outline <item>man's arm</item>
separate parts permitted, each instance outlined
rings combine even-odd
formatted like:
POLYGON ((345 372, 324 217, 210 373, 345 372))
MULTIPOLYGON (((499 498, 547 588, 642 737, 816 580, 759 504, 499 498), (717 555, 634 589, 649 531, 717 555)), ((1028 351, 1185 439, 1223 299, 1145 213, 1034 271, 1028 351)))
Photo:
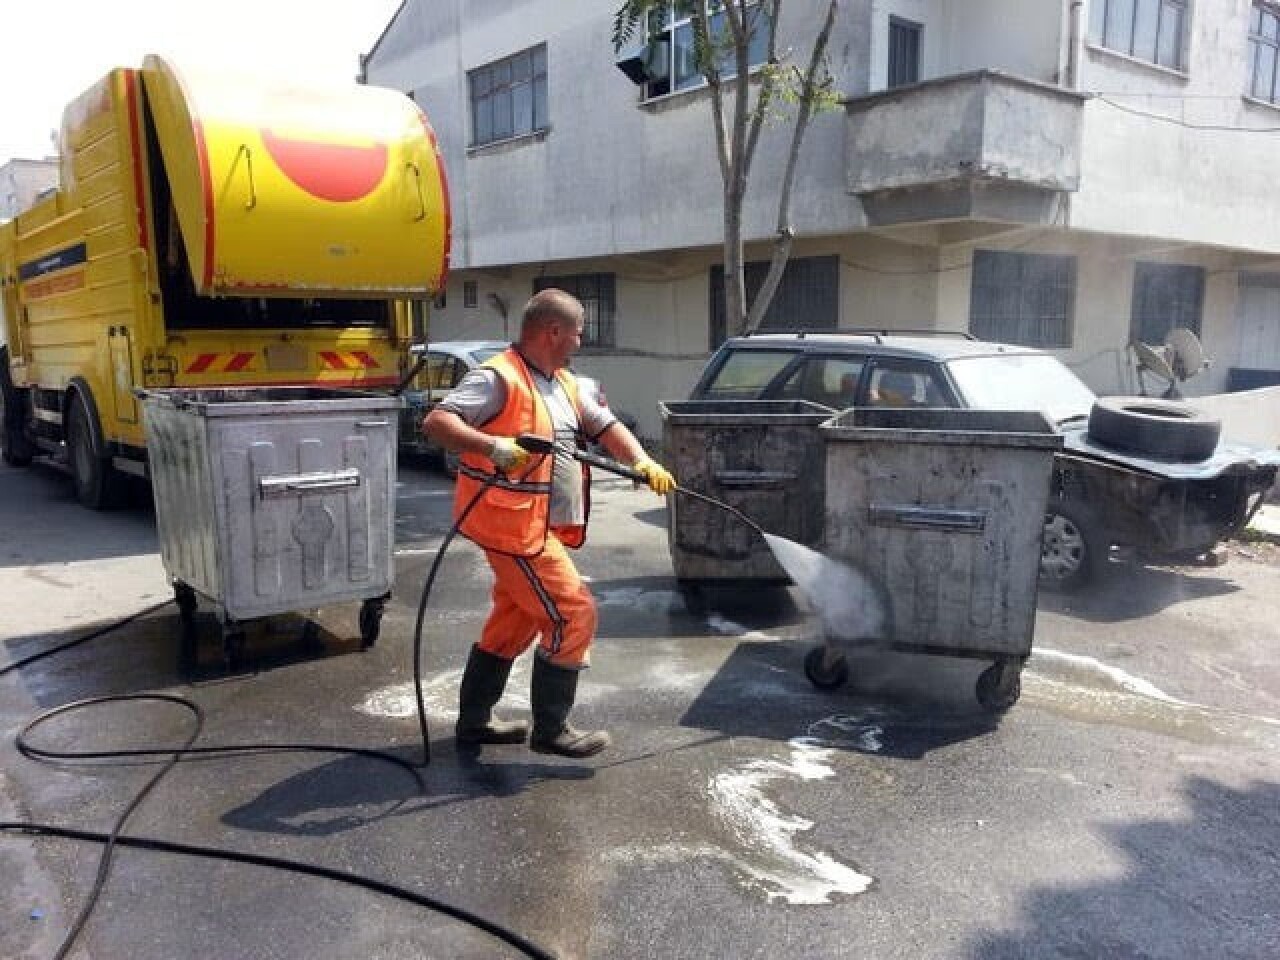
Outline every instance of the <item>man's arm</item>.
POLYGON ((492 450, 496 438, 470 426, 457 414, 451 411, 436 407, 426 417, 423 423, 423 432, 429 440, 451 452, 469 452, 488 457, 492 450))

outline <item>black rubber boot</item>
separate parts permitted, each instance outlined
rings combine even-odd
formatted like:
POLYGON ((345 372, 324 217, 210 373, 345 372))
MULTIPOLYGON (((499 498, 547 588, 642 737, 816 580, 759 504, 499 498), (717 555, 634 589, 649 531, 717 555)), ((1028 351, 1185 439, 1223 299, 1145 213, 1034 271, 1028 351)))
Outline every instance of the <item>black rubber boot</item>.
POLYGON ((492 709, 501 697, 512 667, 512 661, 481 650, 473 645, 461 682, 459 697, 459 712, 455 728, 455 735, 458 742, 466 744, 499 744, 524 742, 528 732, 527 725, 517 722, 504 722, 493 717, 492 709))
POLYGON ((611 739, 606 731, 578 731, 567 723, 567 718, 575 700, 579 671, 556 666, 535 655, 532 677, 531 696, 534 725, 529 744, 532 751, 575 758, 586 758, 599 753, 610 745, 611 739))

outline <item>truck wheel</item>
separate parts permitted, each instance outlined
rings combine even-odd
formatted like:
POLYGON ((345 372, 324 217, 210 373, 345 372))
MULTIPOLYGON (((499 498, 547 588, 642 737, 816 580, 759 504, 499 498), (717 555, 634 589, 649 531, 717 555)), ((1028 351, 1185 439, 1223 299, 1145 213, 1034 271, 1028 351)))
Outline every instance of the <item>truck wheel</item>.
POLYGON ((94 510, 108 510, 116 505, 119 497, 120 479, 108 460, 98 455, 94 448, 88 408, 81 396, 77 393, 71 403, 67 431, 67 444, 72 474, 77 498, 82 505, 94 510))
POLYGON ((1106 560, 1109 546, 1092 511, 1079 501, 1051 499, 1047 505, 1043 531, 1039 578, 1040 585, 1048 589, 1066 592, 1080 589, 1091 581, 1106 560))
POLYGON ((0 348, 0 456, 7 465, 14 467, 24 467, 31 463, 34 453, 23 433, 21 408, 17 391, 13 386, 9 364, 9 354, 7 345, 0 348))
POLYGON ((1142 397, 1111 397, 1095 400, 1088 421, 1088 437, 1098 444, 1152 457, 1185 461, 1198 461, 1210 457, 1216 448, 1221 434, 1221 422, 1181 403, 1142 397))

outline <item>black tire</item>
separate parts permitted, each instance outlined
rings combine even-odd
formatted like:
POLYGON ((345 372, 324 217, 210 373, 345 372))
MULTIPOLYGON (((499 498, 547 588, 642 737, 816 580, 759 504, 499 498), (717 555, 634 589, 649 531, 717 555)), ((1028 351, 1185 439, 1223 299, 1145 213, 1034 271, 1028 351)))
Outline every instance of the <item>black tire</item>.
POLYGON ((1212 455, 1218 444, 1221 434, 1221 422, 1181 403, 1142 397, 1112 397, 1095 400, 1088 422, 1088 437, 1100 445, 1161 459, 1196 461, 1205 459, 1212 455))
POLYGON ((834 690, 842 686, 847 682, 849 674, 847 659, 840 653, 830 654, 825 646, 818 646, 811 649, 804 658, 804 673, 815 688, 827 691, 834 690))
POLYGON ((1102 569, 1107 560, 1110 545, 1093 511, 1079 501, 1062 499, 1050 499, 1047 505, 1042 537, 1039 584, 1046 589, 1068 592, 1080 589, 1090 582, 1102 569))
POLYGON ((359 615, 359 625, 361 637, 361 648, 365 650, 372 648, 375 644, 380 634, 381 623, 385 607, 385 600, 381 598, 366 599, 362 604, 359 615))
POLYGON ((708 612, 708 605, 706 595, 700 584, 695 581, 683 580, 677 580, 677 589, 688 614, 693 617, 705 617, 708 612))
POLYGON ((980 705, 985 709, 992 712, 1002 712, 1011 708, 1020 697, 1021 689, 1020 681, 1021 665, 1015 662, 994 664, 980 675, 976 685, 976 696, 980 705))
POLYGON ((6 464, 13 467, 25 467, 32 462, 34 451, 23 433, 22 412, 17 391, 13 385, 10 371, 8 346, 1 346, 0 351, 0 458, 6 464))
POLYGON ((76 496, 81 504, 93 510, 110 510, 119 503, 121 480, 108 459, 100 455, 94 446, 89 407, 78 392, 71 401, 67 425, 66 441, 76 496))

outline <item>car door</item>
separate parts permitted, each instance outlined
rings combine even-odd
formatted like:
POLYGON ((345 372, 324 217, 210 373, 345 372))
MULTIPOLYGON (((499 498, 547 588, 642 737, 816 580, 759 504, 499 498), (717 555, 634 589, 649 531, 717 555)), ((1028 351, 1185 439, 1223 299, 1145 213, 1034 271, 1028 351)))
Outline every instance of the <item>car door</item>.
POLYGON ((863 374, 866 367, 866 357, 858 354, 812 354, 805 357, 801 363, 786 371, 769 390, 767 399, 792 400, 803 400, 817 403, 835 410, 843 410, 856 404, 863 374))

